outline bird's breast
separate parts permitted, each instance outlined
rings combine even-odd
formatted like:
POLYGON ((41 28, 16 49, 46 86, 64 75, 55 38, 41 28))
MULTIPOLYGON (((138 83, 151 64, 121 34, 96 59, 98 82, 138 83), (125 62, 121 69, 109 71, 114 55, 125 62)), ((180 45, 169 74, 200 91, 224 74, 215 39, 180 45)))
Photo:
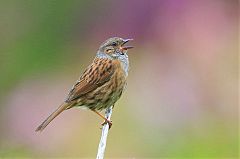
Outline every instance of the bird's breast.
POLYGON ((101 91, 104 92, 105 92, 101 101, 102 101, 102 107, 101 109, 109 107, 113 105, 121 96, 123 91, 126 84, 126 76, 124 70, 122 68, 120 63, 115 61, 114 63, 113 61, 114 67, 115 65, 115 70, 113 75, 111 79, 102 87, 101 91))

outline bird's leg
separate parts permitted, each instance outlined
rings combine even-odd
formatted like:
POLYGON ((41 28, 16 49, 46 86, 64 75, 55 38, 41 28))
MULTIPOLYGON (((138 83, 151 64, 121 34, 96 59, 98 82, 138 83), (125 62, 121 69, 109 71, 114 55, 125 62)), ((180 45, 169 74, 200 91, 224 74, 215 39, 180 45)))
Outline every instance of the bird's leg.
POLYGON ((102 118, 104 119, 104 122, 100 125, 104 126, 103 125, 108 123, 109 125, 109 129, 110 129, 112 125, 112 121, 109 120, 102 115, 102 114, 95 110, 91 110, 94 112, 102 118))

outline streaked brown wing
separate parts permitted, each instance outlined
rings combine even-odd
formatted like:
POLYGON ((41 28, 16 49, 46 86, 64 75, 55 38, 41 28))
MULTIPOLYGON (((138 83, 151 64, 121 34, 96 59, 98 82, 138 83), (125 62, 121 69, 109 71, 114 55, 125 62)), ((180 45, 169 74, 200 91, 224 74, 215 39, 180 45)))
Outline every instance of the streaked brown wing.
POLYGON ((104 59, 96 58, 92 64, 88 67, 80 78, 80 79, 73 87, 69 93, 66 102, 70 102, 75 100, 79 98, 83 95, 94 90, 105 83, 110 80, 114 72, 114 68, 112 64, 112 60, 108 59, 104 59))

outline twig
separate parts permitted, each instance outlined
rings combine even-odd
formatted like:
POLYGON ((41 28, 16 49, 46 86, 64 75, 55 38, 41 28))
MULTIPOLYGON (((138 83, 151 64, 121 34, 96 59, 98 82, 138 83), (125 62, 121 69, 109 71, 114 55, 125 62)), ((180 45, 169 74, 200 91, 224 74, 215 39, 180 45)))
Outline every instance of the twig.
MULTIPOLYGON (((104 154, 106 146, 107 139, 109 128, 109 124, 107 123, 108 124, 104 124, 102 128, 102 133, 98 148, 98 151, 96 159, 102 159, 104 158, 104 154)), ((106 109, 105 113, 105 117, 109 120, 110 120, 112 113, 112 107, 111 107, 107 109, 106 109)))

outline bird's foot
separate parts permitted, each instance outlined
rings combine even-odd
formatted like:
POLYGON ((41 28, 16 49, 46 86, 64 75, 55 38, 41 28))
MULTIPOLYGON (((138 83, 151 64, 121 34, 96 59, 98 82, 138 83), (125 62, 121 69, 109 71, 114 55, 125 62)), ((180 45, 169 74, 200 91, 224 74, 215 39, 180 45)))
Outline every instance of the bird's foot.
POLYGON ((112 125, 112 121, 106 119, 101 125, 104 126, 106 124, 110 125, 109 126, 109 130, 110 129, 112 125))

